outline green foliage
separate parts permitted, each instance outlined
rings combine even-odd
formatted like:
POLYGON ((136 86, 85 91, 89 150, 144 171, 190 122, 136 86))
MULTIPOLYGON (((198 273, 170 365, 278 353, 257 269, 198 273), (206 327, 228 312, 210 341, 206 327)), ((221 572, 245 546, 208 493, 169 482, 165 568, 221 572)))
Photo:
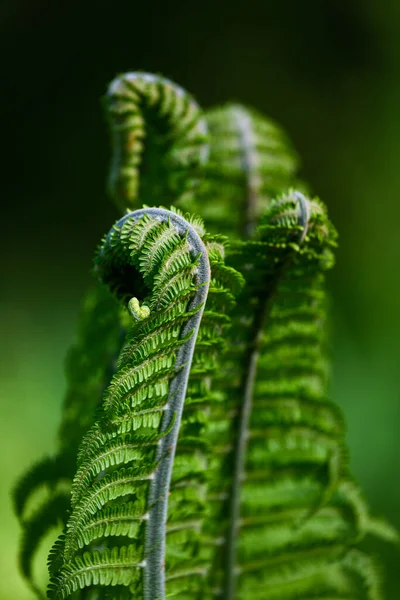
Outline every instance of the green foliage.
POLYGON ((22 524, 21 570, 39 597, 42 593, 32 577, 32 558, 42 537, 55 523, 65 528, 49 554, 50 598, 186 599, 295 599, 378 600, 382 598, 380 570, 360 546, 369 533, 395 542, 397 535, 386 522, 371 517, 365 501, 349 471, 343 417, 328 395, 326 271, 333 266, 336 235, 322 203, 290 188, 296 183, 296 157, 280 127, 251 110, 234 104, 210 110, 204 117, 196 103, 179 87, 161 77, 131 72, 114 80, 105 99, 112 131, 114 154, 110 182, 111 194, 121 208, 139 208, 120 219, 103 240, 94 259, 98 285, 85 301, 78 343, 69 356, 68 381, 58 455, 37 464, 19 483, 14 494, 15 507, 22 524), (47 489, 44 502, 31 513, 26 507, 38 488, 47 489), (172 201, 178 208, 143 207, 172 201))
POLYGON ((69 493, 76 466, 76 457, 83 435, 93 422, 95 412, 114 370, 114 366, 124 335, 125 310, 120 307, 105 287, 97 283, 85 296, 79 325, 78 338, 76 343, 69 352, 66 363, 66 373, 68 380, 68 386, 64 402, 62 421, 59 433, 59 448, 56 456, 46 458, 34 465, 20 480, 14 490, 14 507, 22 527, 21 560, 23 564, 22 572, 38 596, 43 597, 33 579, 31 562, 40 541, 38 533, 35 539, 30 540, 32 532, 40 532, 41 538, 55 525, 64 525, 67 518, 67 506, 61 501, 57 501, 59 492, 69 493), (35 495, 44 491, 45 495, 44 502, 51 507, 51 517, 47 513, 43 506, 29 511, 29 505, 34 503, 35 495))
POLYGON ((113 149, 113 160, 110 172, 109 187, 110 195, 122 210, 137 208, 143 204, 159 205, 163 203, 178 202, 182 197, 191 196, 199 174, 199 167, 205 162, 208 152, 206 141, 206 125, 197 104, 186 91, 167 79, 147 73, 127 73, 118 77, 112 82, 104 99, 111 130, 113 149))
POLYGON ((297 167, 297 158, 286 135, 277 124, 261 115, 254 110, 240 105, 229 105, 208 110, 205 115, 210 135, 210 157, 205 166, 206 176, 201 193, 195 196, 194 210, 199 211, 210 227, 216 228, 230 236, 234 235, 248 237, 254 229, 260 216, 266 211, 270 200, 295 184, 295 178, 297 167))
MULTIPOLYGON (((199 532, 205 514, 204 493, 204 471, 209 451, 204 433, 209 406, 214 400, 211 380, 222 348, 223 316, 218 311, 226 296, 231 301, 230 291, 215 275, 209 289, 209 263, 206 249, 192 225, 176 214, 158 208, 132 212, 111 230, 99 252, 96 261, 98 274, 122 301, 136 292, 135 280, 141 277, 146 288, 143 298, 128 301, 133 313, 133 323, 118 361, 117 370, 108 387, 98 419, 83 439, 79 454, 77 471, 72 486, 72 511, 68 521, 63 546, 58 545, 57 569, 53 575, 51 597, 64 598, 73 590, 92 585, 127 585, 133 591, 143 583, 145 597, 151 598, 164 595, 164 571, 161 567, 167 542, 165 576, 172 581, 170 588, 189 584, 193 593, 201 591, 204 566, 196 551, 201 542, 199 532), (128 543, 123 558, 135 556, 137 573, 133 579, 118 567, 113 573, 106 566, 109 557, 114 556, 119 564, 118 548, 124 540, 128 543), (96 552, 95 543, 111 549, 106 562, 96 552), (196 335, 208 294, 202 334, 196 335), (168 494, 173 498, 166 528, 168 494), (218 289, 218 302, 213 302, 213 288, 218 289), (130 277, 120 277, 124 269, 129 268, 130 277), (188 405, 182 419, 184 397, 188 405), (80 574, 85 563, 85 577, 80 574), (191 380, 186 392, 189 373, 191 380), (179 432, 179 441, 174 459, 179 432)), ((224 272, 222 258, 218 255, 219 271, 224 272)), ((233 269, 226 269, 232 279, 233 269)), ((211 266, 217 261, 210 257, 211 266)))
POLYGON ((335 234, 326 218, 324 207, 316 200, 310 202, 297 192, 271 203, 253 241, 238 244, 233 250, 232 263, 251 265, 242 298, 238 302, 238 318, 246 316, 240 310, 245 304, 254 306, 251 322, 247 320, 244 327, 235 329, 234 348, 242 347, 244 367, 239 385, 242 401, 239 412, 234 470, 228 538, 230 555, 225 568, 227 598, 261 598, 267 588, 271 598, 312 597, 351 597, 355 586, 354 576, 347 564, 348 553, 368 531, 368 518, 358 518, 367 511, 349 479, 341 416, 327 397, 324 272, 332 266, 335 234), (313 575, 309 570, 310 557, 316 557, 319 567, 313 575), (321 577, 321 569, 329 575, 321 577))

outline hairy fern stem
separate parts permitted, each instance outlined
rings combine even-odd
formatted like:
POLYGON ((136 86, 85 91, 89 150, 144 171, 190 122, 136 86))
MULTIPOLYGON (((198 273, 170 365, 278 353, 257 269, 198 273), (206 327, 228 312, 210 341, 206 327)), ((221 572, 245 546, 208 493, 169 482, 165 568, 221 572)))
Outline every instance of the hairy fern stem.
POLYGON ((236 123, 239 136, 239 146, 242 150, 241 155, 241 168, 247 180, 246 184, 245 217, 243 225, 242 236, 245 238, 251 237, 256 226, 259 209, 259 196, 262 179, 257 171, 259 156, 256 146, 255 132, 253 128, 253 122, 248 112, 239 106, 234 106, 231 110, 232 117, 236 123))

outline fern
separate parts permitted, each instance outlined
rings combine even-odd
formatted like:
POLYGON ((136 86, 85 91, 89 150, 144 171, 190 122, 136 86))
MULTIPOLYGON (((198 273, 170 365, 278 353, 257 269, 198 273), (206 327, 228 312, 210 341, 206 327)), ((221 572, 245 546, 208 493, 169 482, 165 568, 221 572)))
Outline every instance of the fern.
MULTIPOLYGON (((327 365, 324 357, 325 333, 324 271, 332 266, 336 234, 327 220, 323 206, 316 200, 311 202, 299 193, 294 193, 272 203, 258 229, 258 239, 237 246, 232 263, 250 265, 245 294, 246 304, 254 304, 253 318, 237 340, 245 339, 247 360, 239 387, 243 399, 239 415, 227 547, 225 598, 261 598, 267 588, 270 598, 317 597, 357 597, 360 592, 347 559, 354 545, 369 531, 368 512, 350 479, 344 445, 342 416, 327 398, 327 365), (313 576, 308 570, 311 556, 320 565, 313 576)), ((364 588, 366 597, 374 597, 375 592, 364 588)), ((238 309, 245 304, 239 298, 238 309)), ((369 564, 365 579, 372 568, 369 564)))
MULTIPOLYGON (((144 286, 135 284, 142 277, 148 293, 141 299, 130 300, 134 322, 118 361, 118 369, 106 391, 100 418, 84 438, 79 452, 78 467, 72 488, 72 512, 66 528, 65 541, 56 560, 60 566, 53 575, 51 597, 63 598, 76 589, 89 585, 129 585, 132 592, 143 586, 144 598, 165 597, 164 564, 167 556, 166 576, 172 590, 186 586, 193 590, 201 585, 196 576, 206 574, 206 565, 195 556, 204 509, 204 470, 207 459, 207 449, 201 435, 208 405, 213 399, 209 381, 223 343, 212 335, 219 320, 216 310, 205 312, 205 326, 200 337, 198 331, 210 280, 209 263, 206 250, 194 228, 179 215, 160 209, 142 209, 123 218, 106 238, 97 258, 97 272, 123 302, 144 286), (136 556, 136 576, 129 577, 119 565, 128 557, 136 556), (97 553, 91 542, 110 537, 110 554, 97 553), (187 401, 187 412, 180 427, 189 373, 191 378, 187 401), (179 506, 189 503, 194 512, 188 519, 179 506), (166 527, 169 492, 174 498, 166 527), (119 553, 123 540, 130 540, 122 557, 119 553), (192 365, 194 345, 198 336, 196 358, 192 365), (174 458, 179 430, 180 435, 175 462, 174 458), (172 549, 164 548, 172 538, 172 549), (127 495, 132 500, 120 504, 127 495), (122 277, 127 268, 130 277, 122 277), (79 554, 87 546, 86 554, 79 554)), ((218 290, 229 296, 229 291, 221 285, 218 290)))
MULTIPOLYGON (((197 183, 196 178, 198 167, 206 158, 207 148, 205 144, 206 125, 196 104, 184 90, 164 78, 142 73, 134 73, 115 78, 104 101, 112 127, 114 155, 109 187, 112 197, 122 209, 137 204, 139 166, 142 162, 150 175, 141 181, 140 197, 158 195, 160 202, 174 192, 190 197, 197 183), (132 151, 125 134, 136 140, 132 151), (147 142, 145 156, 141 156, 144 136, 147 142), (138 122, 137 114, 144 111, 138 122), (162 176, 162 186, 159 182, 158 175, 162 176), (162 137, 158 132, 162 125, 162 137)), ((70 487, 75 469, 76 455, 83 435, 92 424, 95 412, 101 402, 102 394, 115 370, 118 353, 124 338, 128 311, 115 301, 104 286, 98 284, 87 292, 83 306, 78 343, 69 354, 66 372, 69 384, 64 402, 63 415, 59 437, 60 446, 58 456, 44 459, 25 474, 14 490, 14 505, 23 530, 21 545, 29 534, 30 522, 22 517, 26 503, 43 486, 47 493, 45 502, 50 501, 59 486, 70 487)), ((52 527, 43 514, 43 535, 52 527)), ((31 545, 32 553, 24 561, 33 561, 35 545, 31 545)), ((64 523, 66 515, 60 512, 58 523, 64 523)), ((40 597, 37 586, 29 577, 29 581, 40 597)), ((32 571, 24 569, 24 575, 32 571)))
POLYGON ((295 184, 298 159, 287 136, 277 124, 261 115, 255 110, 236 104, 229 104, 206 111, 205 118, 209 133, 210 155, 205 167, 205 178, 199 194, 194 196, 191 204, 186 206, 201 213, 211 231, 223 232, 230 236, 249 238, 254 230, 260 217, 266 210, 270 201, 280 193, 295 184))
POLYGON ((113 151, 113 160, 110 172, 109 187, 110 195, 120 208, 138 208, 141 204, 158 205, 162 203, 178 202, 192 195, 193 190, 196 186, 200 167, 207 160, 208 150, 206 142, 207 129, 205 121, 196 102, 182 88, 165 78, 146 73, 136 73, 132 72, 117 77, 111 84, 104 100, 111 128, 113 151))
POLYGON ((244 600, 271 599, 380 600, 382 596, 380 566, 360 549, 367 534, 397 542, 397 533, 382 520, 371 517, 368 506, 349 471, 343 417, 328 396, 329 364, 327 357, 325 272, 333 266, 336 235, 321 201, 304 196, 307 187, 297 181, 297 157, 281 128, 252 110, 235 104, 211 109, 204 114, 189 94, 167 79, 144 73, 128 73, 114 79, 105 98, 114 151, 109 184, 110 196, 125 213, 104 238, 95 257, 95 273, 99 283, 86 299, 78 343, 68 359, 69 386, 65 401, 57 455, 36 464, 17 485, 13 500, 23 528, 20 558, 21 569, 37 596, 43 595, 32 575, 32 560, 38 544, 51 526, 65 527, 49 554, 50 598, 159 600, 163 598, 244 600), (46 488, 46 498, 31 511, 32 500, 40 487, 46 488), (170 211, 156 206, 173 202, 170 211))

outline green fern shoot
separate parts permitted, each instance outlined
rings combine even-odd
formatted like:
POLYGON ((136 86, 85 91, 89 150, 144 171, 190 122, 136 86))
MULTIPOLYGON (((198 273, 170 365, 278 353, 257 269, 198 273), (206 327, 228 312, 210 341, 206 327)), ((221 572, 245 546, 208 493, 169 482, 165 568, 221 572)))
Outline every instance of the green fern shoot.
POLYGON ((77 341, 67 360, 67 387, 56 455, 37 462, 14 488, 14 506, 22 528, 19 560, 22 573, 36 596, 44 599, 46 592, 33 576, 33 563, 40 541, 56 526, 61 533, 50 551, 47 597, 56 600, 163 600, 170 597, 187 600, 384 600, 380 563, 361 548, 369 534, 397 543, 397 533, 383 520, 371 516, 364 497, 349 470, 343 414, 329 396, 326 272, 333 266, 337 237, 324 205, 297 179, 297 156, 282 128, 250 108, 230 104, 203 112, 188 92, 163 77, 145 73, 127 73, 114 79, 104 99, 111 132, 113 153, 108 192, 123 214, 102 240, 94 259, 95 284, 85 297, 77 341))

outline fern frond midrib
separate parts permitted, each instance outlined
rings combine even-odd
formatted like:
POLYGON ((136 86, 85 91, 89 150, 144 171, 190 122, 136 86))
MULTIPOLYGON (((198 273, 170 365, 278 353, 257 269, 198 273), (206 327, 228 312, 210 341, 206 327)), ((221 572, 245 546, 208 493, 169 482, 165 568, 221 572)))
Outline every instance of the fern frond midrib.
POLYGON ((233 481, 231 490, 230 511, 230 523, 227 536, 226 549, 225 595, 227 600, 234 600, 236 587, 236 545, 240 516, 240 489, 244 474, 245 459, 248 431, 254 393, 254 388, 263 333, 271 310, 279 281, 290 262, 290 253, 276 270, 275 280, 268 283, 269 294, 264 293, 253 316, 253 321, 248 341, 242 380, 240 387, 242 400, 240 404, 236 418, 237 424, 237 435, 233 453, 233 481))

